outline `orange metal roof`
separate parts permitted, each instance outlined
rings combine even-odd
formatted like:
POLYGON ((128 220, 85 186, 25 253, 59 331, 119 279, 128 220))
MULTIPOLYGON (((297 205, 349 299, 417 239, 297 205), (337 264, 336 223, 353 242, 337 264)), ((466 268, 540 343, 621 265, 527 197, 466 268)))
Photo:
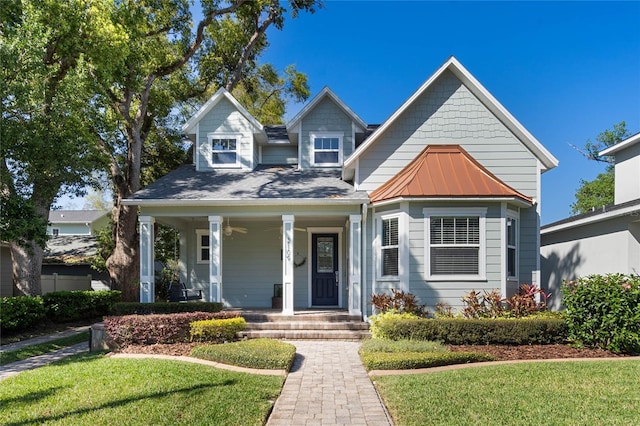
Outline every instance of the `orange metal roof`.
POLYGON ((516 198, 532 205, 532 199, 511 188, 486 169, 458 145, 428 145, 420 154, 391 179, 370 194, 370 201, 374 203, 405 197, 465 198, 470 197, 505 198, 516 198))

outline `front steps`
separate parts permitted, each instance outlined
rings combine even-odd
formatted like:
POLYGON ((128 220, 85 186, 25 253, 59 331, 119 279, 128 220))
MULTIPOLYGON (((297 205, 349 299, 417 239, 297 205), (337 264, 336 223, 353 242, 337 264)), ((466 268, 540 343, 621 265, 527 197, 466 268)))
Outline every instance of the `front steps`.
POLYGON ((238 335, 243 338, 269 338, 287 340, 342 340, 357 341, 370 336, 368 323, 363 322, 359 316, 351 316, 345 311, 319 311, 298 311, 292 316, 284 316, 279 313, 264 311, 243 311, 241 315, 247 320, 247 329, 238 335))

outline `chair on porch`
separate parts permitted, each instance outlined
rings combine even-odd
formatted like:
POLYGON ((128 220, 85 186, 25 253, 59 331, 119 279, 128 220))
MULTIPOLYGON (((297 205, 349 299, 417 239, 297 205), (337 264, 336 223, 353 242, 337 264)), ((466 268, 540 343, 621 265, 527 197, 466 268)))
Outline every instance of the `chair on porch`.
POLYGON ((185 284, 181 282, 175 281, 169 285, 168 294, 169 292, 169 302, 182 302, 196 300, 202 300, 202 289, 193 289, 187 288, 185 284))

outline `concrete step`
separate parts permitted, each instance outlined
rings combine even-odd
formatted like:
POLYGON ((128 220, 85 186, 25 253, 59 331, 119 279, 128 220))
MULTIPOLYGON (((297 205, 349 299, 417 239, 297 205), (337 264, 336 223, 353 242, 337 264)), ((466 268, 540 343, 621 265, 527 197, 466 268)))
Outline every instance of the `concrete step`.
POLYGON ((352 316, 347 313, 331 312, 320 312, 316 313, 310 312, 297 313, 294 315, 286 316, 279 313, 255 312, 241 312, 241 316, 244 317, 247 322, 346 322, 350 321, 359 322, 363 320, 358 316, 352 316))
POLYGON ((358 341, 370 337, 370 332, 366 330, 247 330, 242 332, 238 333, 239 337, 244 338, 266 338, 288 340, 339 340, 358 341))
POLYGON ((329 330, 362 330, 369 331, 369 326, 366 322, 361 322, 350 321, 340 322, 314 321, 280 321, 274 322, 247 322, 247 330, 329 330))

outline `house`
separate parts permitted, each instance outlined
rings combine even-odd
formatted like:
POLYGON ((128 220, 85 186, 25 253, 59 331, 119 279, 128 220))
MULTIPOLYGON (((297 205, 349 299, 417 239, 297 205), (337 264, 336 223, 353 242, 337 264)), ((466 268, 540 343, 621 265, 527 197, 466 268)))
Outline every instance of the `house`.
MULTIPOLYGON (((96 236, 100 230, 109 225, 108 212, 101 210, 52 210, 49 214, 49 224, 47 228, 48 239, 42 266, 43 288, 47 286, 49 282, 54 282, 52 276, 56 276, 56 289, 68 287, 62 284, 63 277, 83 277, 91 276, 91 288, 95 290, 102 290, 109 289, 110 279, 108 273, 95 271, 90 265, 89 258, 95 255, 97 248, 96 236)), ((80 284, 74 283, 75 288, 85 287, 84 283, 80 284)), ((76 280, 73 278, 67 278, 69 280, 76 280)))
POLYGON ((270 308, 275 285, 283 285, 283 315, 305 308, 340 308, 364 317, 371 314, 370 295, 394 288, 413 293, 433 309, 440 300, 459 308, 462 296, 470 290, 498 290, 505 295, 515 292, 520 283, 538 283, 539 263, 540 174, 558 165, 554 157, 452 56, 380 126, 367 124, 331 90, 325 87, 284 126, 265 126, 250 115, 229 92, 219 89, 182 128, 195 144, 193 164, 184 165, 124 200, 123 204, 140 206, 141 302, 154 300, 153 223, 161 223, 180 230, 181 280, 190 288, 201 288, 207 301, 220 301, 230 307, 270 308))
POLYGON ((614 204, 549 224, 541 228, 542 281, 547 291, 552 293, 553 307, 559 308, 561 300, 560 288, 564 281, 592 274, 620 273, 627 274, 640 274, 640 132, 600 152, 600 156, 614 156, 615 185, 614 204))

